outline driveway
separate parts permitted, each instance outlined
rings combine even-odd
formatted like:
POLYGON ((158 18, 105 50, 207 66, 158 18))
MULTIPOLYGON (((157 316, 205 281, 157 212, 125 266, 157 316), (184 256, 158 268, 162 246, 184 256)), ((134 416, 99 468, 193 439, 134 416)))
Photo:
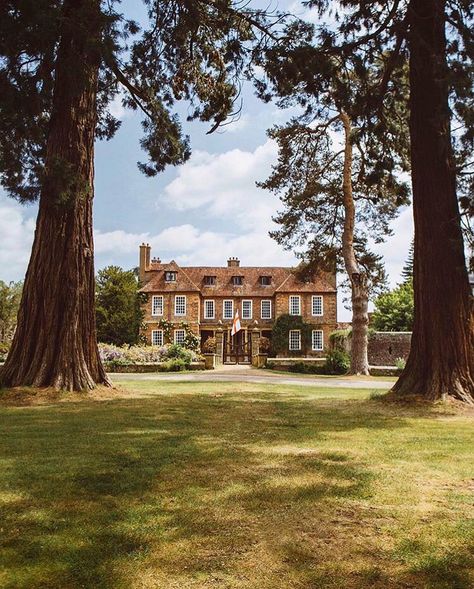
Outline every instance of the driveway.
POLYGON ((367 377, 335 377, 305 376, 288 373, 283 375, 267 370, 258 369, 244 365, 224 365, 213 370, 182 373, 110 373, 111 378, 123 381, 169 381, 192 382, 239 382, 269 384, 300 385, 305 386, 316 386, 332 388, 363 388, 388 390, 396 380, 390 381, 367 377))

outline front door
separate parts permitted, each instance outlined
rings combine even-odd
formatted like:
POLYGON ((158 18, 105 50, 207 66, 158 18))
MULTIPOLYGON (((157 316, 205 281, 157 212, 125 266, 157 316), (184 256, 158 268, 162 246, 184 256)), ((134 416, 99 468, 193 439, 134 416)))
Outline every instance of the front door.
POLYGON ((230 333, 225 334, 224 351, 224 362, 237 364, 242 363, 248 363, 250 360, 250 341, 245 337, 249 334, 243 330, 238 331, 233 337, 230 333))

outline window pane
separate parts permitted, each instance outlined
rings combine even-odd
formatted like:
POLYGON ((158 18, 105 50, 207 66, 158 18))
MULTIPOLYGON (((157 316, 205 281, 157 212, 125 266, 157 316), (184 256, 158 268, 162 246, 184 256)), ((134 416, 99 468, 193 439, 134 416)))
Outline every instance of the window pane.
POLYGON ((186 296, 181 295, 177 295, 175 298, 175 315, 182 315, 180 316, 186 315, 186 296))
POLYGON ((315 316, 322 316, 323 314, 323 297, 320 295, 314 295, 312 298, 312 315, 315 316))
POLYGON ((312 333, 312 347, 313 351, 322 351, 323 349, 323 331, 321 330, 313 330, 312 333))
POLYGON ((289 350, 292 351, 299 351, 301 348, 301 335, 300 330, 290 330, 289 335, 289 350))
POLYGON ((152 298, 152 315, 154 316, 158 316, 163 315, 163 297, 158 295, 154 295, 152 298))
POLYGON ((225 300, 224 303, 224 311, 223 315, 225 319, 233 319, 233 301, 231 300, 225 300))
POLYGON ((290 296, 289 301, 289 314, 292 315, 299 315, 301 314, 300 309, 300 297, 298 296, 290 296))
POLYGON ((205 300, 204 303, 204 318, 207 319, 214 319, 215 315, 215 309, 214 300, 205 300))
POLYGON ((252 317, 252 301, 250 300, 246 300, 242 301, 242 318, 245 319, 251 319, 252 317))
POLYGON ((261 303, 261 318, 264 319, 271 319, 271 300, 262 300, 261 303))
POLYGON ((162 346, 164 342, 163 337, 163 330, 152 330, 151 335, 152 333, 152 345, 161 346, 162 346))
POLYGON ((174 333, 174 341, 176 344, 183 345, 185 340, 185 330, 175 330, 174 333))

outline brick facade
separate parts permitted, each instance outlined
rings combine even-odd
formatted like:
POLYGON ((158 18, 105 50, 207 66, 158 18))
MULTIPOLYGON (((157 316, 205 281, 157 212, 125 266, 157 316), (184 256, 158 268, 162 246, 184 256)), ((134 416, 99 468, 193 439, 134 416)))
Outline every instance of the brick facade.
MULTIPOLYGON (((164 264, 158 259, 151 260, 150 246, 143 244, 140 248, 140 259, 139 276, 143 285, 142 290, 148 296, 144 306, 144 325, 142 334, 150 345, 153 330, 160 329, 159 322, 163 320, 174 323, 178 329, 180 323, 186 322, 195 334, 200 335, 203 342, 207 337, 219 335, 223 342, 223 358, 237 339, 244 349, 243 353, 247 360, 250 353, 252 338, 262 336, 271 337, 272 326, 278 317, 289 312, 290 296, 300 297, 300 313, 304 321, 316 330, 323 330, 323 348, 327 347, 330 333, 337 327, 336 291, 336 274, 320 272, 310 279, 299 279, 297 271, 291 268, 275 267, 241 267, 238 259, 230 258, 227 267, 180 267, 173 261, 164 264), (226 300, 233 301, 233 317, 238 310, 242 329, 239 337, 232 341, 230 335, 233 318, 224 318, 224 304, 226 300), (175 316, 175 296, 186 297, 186 315, 175 316), (163 297, 162 315, 156 316, 152 315, 152 302, 154 294, 163 297), (312 315, 312 299, 314 295, 322 297, 322 316, 312 315), (271 319, 261 318, 261 300, 271 301, 271 319), (214 301, 214 318, 205 318, 205 301, 214 301), (252 301, 252 318, 243 318, 243 301, 252 301), (264 284, 262 277, 266 277, 269 284, 264 284)), ((309 356, 322 356, 324 351, 311 352, 309 356)))
POLYGON ((407 359, 410 351, 411 339, 411 332, 375 332, 370 335, 368 343, 368 356, 369 364, 373 366, 394 366, 398 358, 407 359))

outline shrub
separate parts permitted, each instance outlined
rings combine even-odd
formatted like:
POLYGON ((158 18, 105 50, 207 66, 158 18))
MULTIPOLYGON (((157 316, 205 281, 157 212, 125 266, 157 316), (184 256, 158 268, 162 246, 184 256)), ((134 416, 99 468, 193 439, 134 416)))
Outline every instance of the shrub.
POLYGON ((336 349, 338 350, 347 351, 348 344, 348 340, 352 334, 352 328, 347 328, 349 329, 344 329, 336 330, 330 333, 329 338, 330 348, 334 350, 336 349))
POLYGON ((326 356, 325 370, 327 374, 331 374, 335 375, 348 373, 347 372, 350 366, 350 359, 347 353, 341 350, 335 349, 336 350, 329 351, 326 356))
POLYGON ((305 373, 307 368, 305 364, 306 363, 299 361, 301 362, 296 362, 292 363, 288 366, 288 370, 289 372, 298 373, 305 373))
POLYGON ((205 353, 215 353, 216 351, 217 346, 217 342, 215 337, 211 337, 207 339, 206 339, 202 347, 202 351, 205 353))
POLYGON ((269 338, 265 337, 260 337, 259 342, 259 352, 262 353, 268 353, 270 349, 271 345, 271 342, 269 338))
POLYGON ((168 349, 166 357, 169 359, 177 359, 182 360, 185 364, 189 365, 192 360, 192 355, 191 351, 186 349, 178 344, 171 344, 168 349))
POLYGON ((7 342, 0 342, 0 362, 4 362, 5 361, 9 351, 11 343, 7 342))
POLYGON ((163 363, 162 370, 168 372, 177 372, 186 370, 190 363, 186 363, 182 358, 173 358, 163 363))
POLYGON ((403 358, 400 357, 395 359, 395 365, 399 370, 403 370, 405 368, 406 364, 406 360, 403 358))

